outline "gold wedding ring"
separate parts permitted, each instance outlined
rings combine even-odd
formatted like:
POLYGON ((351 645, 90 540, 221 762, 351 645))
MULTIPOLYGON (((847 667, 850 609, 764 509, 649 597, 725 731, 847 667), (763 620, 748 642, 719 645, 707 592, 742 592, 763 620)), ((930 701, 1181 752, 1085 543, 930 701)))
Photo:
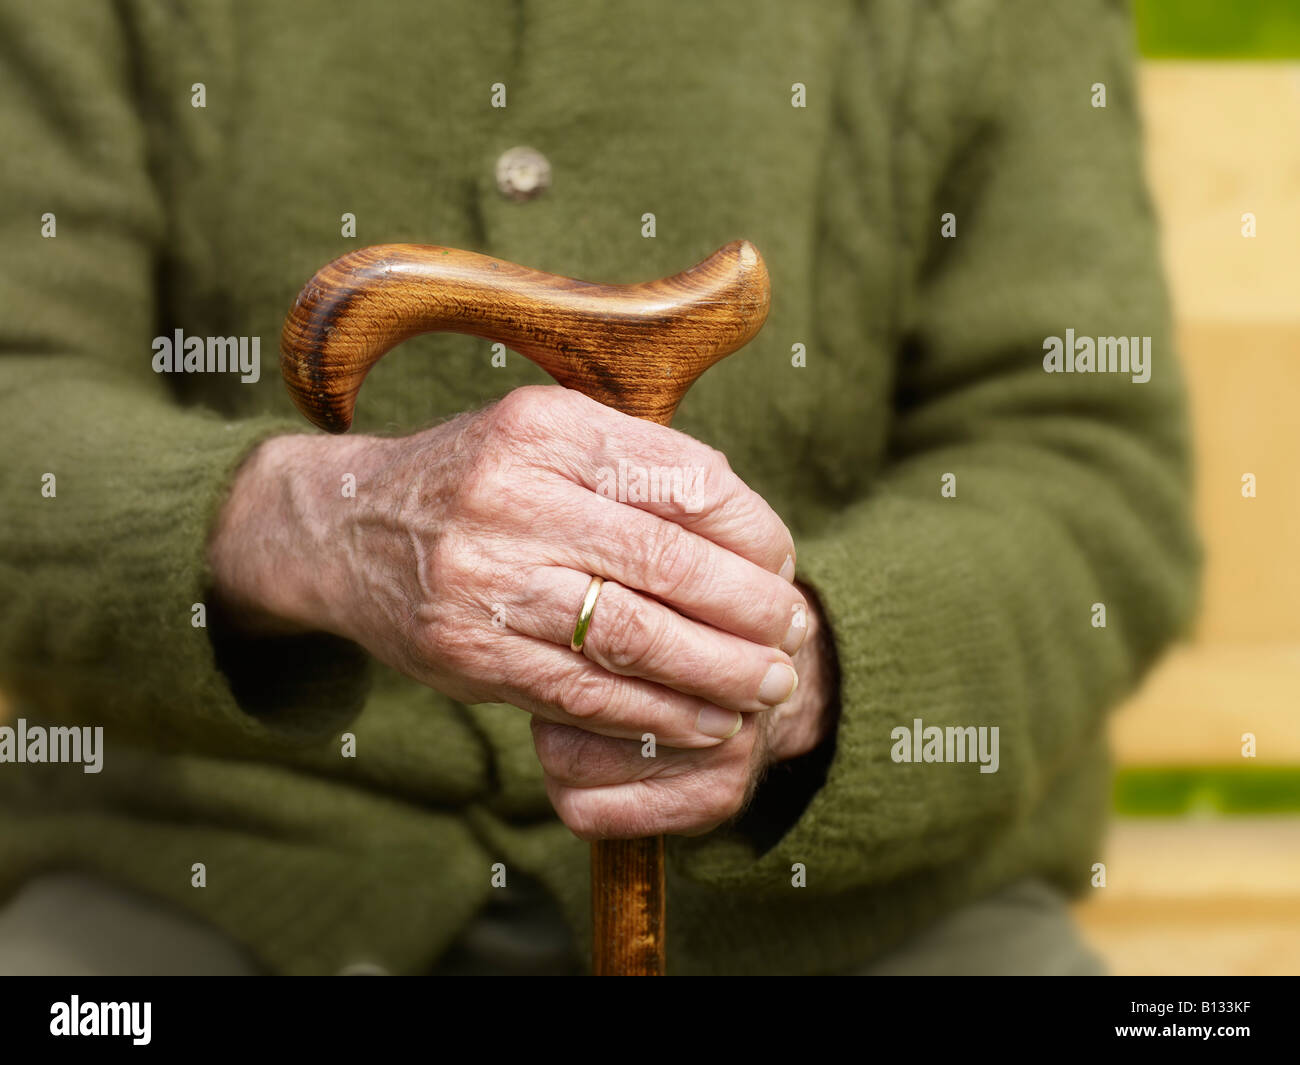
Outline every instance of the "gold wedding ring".
POLYGON ((593 575, 588 586, 584 599, 570 643, 570 650, 581 653, 599 594, 603 585, 603 579, 593 575))

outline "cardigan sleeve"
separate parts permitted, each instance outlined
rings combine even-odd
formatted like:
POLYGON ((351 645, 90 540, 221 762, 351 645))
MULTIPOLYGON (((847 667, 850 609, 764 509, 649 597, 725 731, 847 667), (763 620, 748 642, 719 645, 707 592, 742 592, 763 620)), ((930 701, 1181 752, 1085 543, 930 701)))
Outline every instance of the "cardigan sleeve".
POLYGON ((1158 258, 1155 226, 1142 172, 1128 16, 1125 6, 1093 0, 1060 6, 1027 1, 993 5, 982 38, 932 4, 921 16, 895 137, 900 276, 895 406, 888 460, 870 490, 799 542, 799 577, 816 589, 833 635, 841 673, 839 726, 827 775, 795 823, 765 852, 728 831, 674 844, 682 873, 700 882, 760 892, 787 890, 792 863, 806 864, 810 889, 834 891, 863 887, 975 855, 1038 805, 1103 728, 1106 712, 1190 619, 1199 551, 1189 516, 1189 469, 1181 387, 1158 258), (1069 329, 1074 337, 1150 338, 1150 361, 1127 372, 1047 372, 1044 359, 1069 329), (996 729, 998 761, 931 762, 913 740, 933 728, 985 729, 987 754, 996 729), (948 212, 955 215, 956 236, 942 235, 948 212))
POLYGON ((18 705, 94 719, 145 741, 261 751, 333 731, 360 708, 366 668, 359 650, 330 637, 255 642, 210 639, 211 628, 196 627, 194 606, 209 597, 205 542, 235 469, 256 443, 273 434, 302 428, 285 418, 225 419, 210 411, 182 408, 152 364, 157 308, 154 283, 167 233, 167 212, 150 176, 148 140, 132 91, 133 55, 113 5, 68 3, 53 17, 48 5, 7 7, 0 17, 0 129, 5 130, 5 164, 0 169, 0 309, 0 423, 5 426, 4 462, 0 463, 0 686, 18 705), (254 713, 240 695, 256 690, 277 704, 273 713, 254 713))

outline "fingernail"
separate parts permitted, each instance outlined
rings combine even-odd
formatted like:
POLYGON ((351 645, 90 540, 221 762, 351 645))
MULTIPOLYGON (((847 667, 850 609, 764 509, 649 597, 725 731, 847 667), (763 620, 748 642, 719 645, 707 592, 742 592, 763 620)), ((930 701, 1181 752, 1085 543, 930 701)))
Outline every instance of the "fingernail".
POLYGON ((770 706, 775 706, 789 698, 793 693, 797 684, 797 675, 791 667, 777 662, 769 668, 760 686, 758 697, 761 701, 770 706))
POLYGON ((788 581, 793 582, 795 574, 795 563, 792 556, 787 555, 785 560, 779 572, 780 577, 788 581))
POLYGON ((792 620, 780 648, 789 655, 795 654, 803 643, 807 634, 807 620, 805 611, 801 607, 793 612, 792 620))
POLYGON ((699 713, 697 720, 697 728, 700 733, 717 739, 727 739, 735 735, 743 725, 743 718, 740 713, 706 705, 699 713))

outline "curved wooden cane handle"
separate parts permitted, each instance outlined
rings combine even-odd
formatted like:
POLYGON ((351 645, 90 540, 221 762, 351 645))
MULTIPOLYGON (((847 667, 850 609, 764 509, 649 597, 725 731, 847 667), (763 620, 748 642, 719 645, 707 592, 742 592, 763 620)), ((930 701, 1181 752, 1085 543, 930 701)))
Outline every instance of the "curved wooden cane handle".
MULTIPOLYGON (((710 366, 747 343, 762 327, 770 303, 770 284, 765 264, 753 244, 736 240, 696 266, 668 279, 633 285, 599 285, 546 274, 475 253, 440 247, 401 244, 376 246, 352 252, 323 267, 301 291, 285 323, 281 343, 281 371, 297 408, 317 426, 336 433, 348 430, 363 379, 376 362, 401 341, 432 330, 465 333, 506 344, 550 373, 558 382, 628 414, 667 424, 690 385, 710 366)), ((596 975, 658 975, 664 972, 665 897, 663 836, 642 839, 599 841, 592 846, 593 966, 596 975)))
POLYGON ((735 241, 679 275, 642 284, 602 285, 551 275, 472 252, 434 246, 402 244, 378 245, 349 253, 323 267, 301 291, 286 320, 281 337, 281 370, 296 407, 318 427, 340 434, 350 427, 357 395, 367 373, 392 347, 416 335, 434 331, 465 333, 503 344, 530 359, 560 383, 628 414, 667 424, 684 394, 705 369, 747 343, 764 324, 770 300, 769 274, 757 249, 748 241, 735 241))

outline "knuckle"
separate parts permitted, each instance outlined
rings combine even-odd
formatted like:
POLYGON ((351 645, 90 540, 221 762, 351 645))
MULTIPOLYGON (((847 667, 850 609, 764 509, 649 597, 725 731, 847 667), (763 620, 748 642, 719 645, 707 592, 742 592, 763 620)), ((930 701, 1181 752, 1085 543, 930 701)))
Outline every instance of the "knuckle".
POLYGON ((778 595, 759 597, 756 601, 760 604, 758 622, 763 632, 769 634, 771 646, 778 647, 782 643, 795 616, 795 607, 787 597, 778 595))
POLYGON ((794 616, 794 607, 789 594, 779 587, 772 588, 773 581, 761 576, 746 586, 743 598, 743 607, 736 617, 744 623, 746 634, 756 642, 772 648, 779 648, 784 640, 794 616))
POLYGON ((795 549, 792 536, 787 526, 761 499, 756 499, 752 504, 744 507, 746 527, 749 531, 748 540, 753 549, 751 557, 761 565, 770 564, 774 572, 784 563, 786 556, 794 557, 795 549))
POLYGON ((511 390, 497 402, 493 408, 493 419, 497 428, 502 431, 508 431, 517 426, 526 424, 531 421, 536 412, 536 402, 533 386, 526 386, 511 390))
POLYGON ((731 819, 741 812, 747 801, 749 788, 747 775, 736 771, 727 771, 713 776, 708 785, 708 798, 702 805, 701 813, 713 824, 719 824, 731 819))
POLYGON ((536 443, 544 436, 544 427, 553 416, 553 409, 561 400, 554 394, 561 390, 542 386, 524 386, 510 391, 491 408, 493 436, 509 447, 515 448, 536 443))
POLYGON ((737 814, 746 806, 750 792, 750 781, 747 773, 734 773, 723 789, 724 801, 728 818, 737 814))
POLYGON ((611 838, 617 834, 617 825, 613 819, 579 789, 571 789, 559 784, 551 789, 552 802, 560 819, 579 839, 588 842, 611 838))
POLYGON ((570 716, 577 719, 588 721, 603 714, 608 707, 611 697, 611 684, 599 674, 593 671, 584 671, 565 681, 558 702, 559 707, 570 716))
POLYGON ((530 724, 535 750, 544 765, 549 761, 554 758, 563 742, 562 733, 565 727, 533 715, 530 724))
POLYGON ((589 841, 596 837, 590 836, 584 809, 575 791, 548 776, 546 783, 546 788, 553 807, 558 817, 576 836, 585 841, 589 841))
POLYGON ((543 770, 549 775, 566 784, 573 783, 585 762, 583 754, 585 736, 579 729, 542 721, 534 718, 533 727, 534 746, 543 770))
POLYGON ((680 817, 675 799, 654 787, 632 786, 603 791, 579 788, 569 788, 551 779, 547 784, 552 803, 561 819, 574 834, 587 841, 636 838, 671 831, 680 817))
POLYGON ((576 816, 576 825, 571 825, 571 830, 584 842, 593 842, 617 838, 621 835, 617 821, 607 816, 597 816, 583 813, 576 816))
POLYGON ((644 540, 644 554, 642 560, 648 587, 671 597, 675 596, 684 589, 701 581, 704 554, 687 533, 678 525, 667 521, 658 523, 653 533, 644 540))
POLYGON ((618 609, 610 611, 601 621, 600 641, 604 649, 604 656, 612 668, 619 671, 634 671, 644 666, 651 660, 662 637, 662 624, 654 620, 655 615, 644 602, 633 596, 619 597, 618 609))

